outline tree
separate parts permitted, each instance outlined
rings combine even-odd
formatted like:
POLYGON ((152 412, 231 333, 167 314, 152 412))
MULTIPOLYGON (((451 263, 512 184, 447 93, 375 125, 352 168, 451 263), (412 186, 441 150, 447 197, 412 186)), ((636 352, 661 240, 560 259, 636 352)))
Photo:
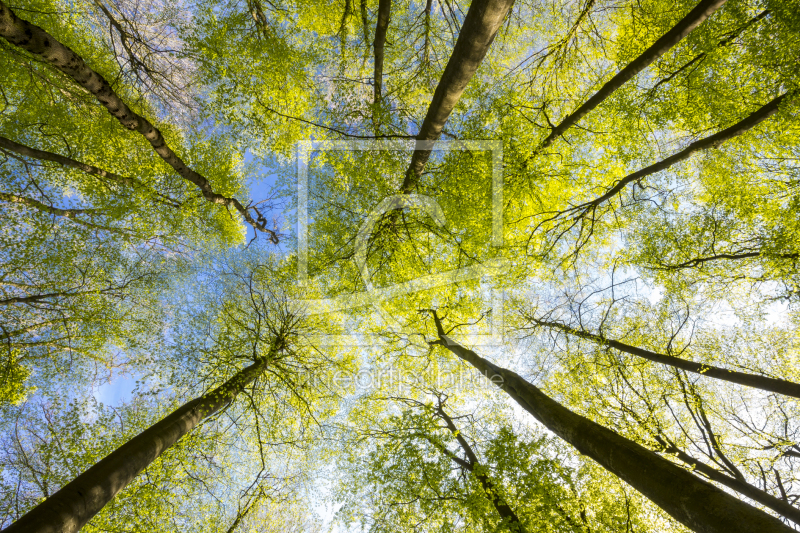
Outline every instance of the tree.
POLYGON ((798 375, 797 57, 800 29, 796 2, 689 0, 384 1, 200 0, 174 5, 154 0, 32 1, 23 6, 0 4, 0 61, 8 78, 0 95, 0 219, 0 339, 5 345, 0 412, 8 446, 2 481, 19 485, 3 504, 18 519, 81 472, 106 455, 171 413, 259 362, 277 337, 269 327, 288 313, 304 324, 290 336, 293 348, 263 364, 249 386, 228 390, 230 402, 155 460, 85 526, 91 530, 152 529, 152 524, 208 532, 272 526, 266 517, 283 508, 288 526, 301 528, 295 513, 336 481, 351 516, 376 529, 516 529, 611 530, 786 530, 797 517, 798 375), (90 443, 85 423, 107 435, 107 412, 89 397, 111 369, 136 374, 146 399, 120 407, 138 428, 93 447, 100 451, 67 467, 54 426, 90 443), (261 232, 278 245, 276 259, 234 250, 261 232), (359 375, 389 369, 400 372, 401 380, 337 384, 342 372, 359 375), (464 383, 465 361, 503 380, 503 390, 492 392, 481 380, 464 383), (542 423, 570 444, 536 444, 542 423), (194 500, 208 519, 196 525, 182 509, 194 500), (261 297, 278 293, 293 301, 276 311, 261 297), (259 190, 258 173, 277 180, 270 193, 259 190), (322 142, 307 141, 360 141, 343 151, 322 142), (432 346, 429 314, 419 309, 436 309, 432 346), (293 222, 309 236, 291 237, 293 222), (360 514, 351 504, 369 502, 360 514))
POLYGON ((491 379, 498 379, 500 386, 520 405, 562 438, 640 491, 675 518, 695 531, 748 531, 754 528, 765 531, 792 531, 777 519, 742 502, 629 440, 563 407, 516 374, 493 364, 449 338, 445 332, 440 320, 434 310, 433 314, 439 339, 432 342, 442 345, 491 379))
MULTIPOLYGON (((223 290, 218 295, 224 299, 208 316, 212 303, 208 300, 198 302, 206 309, 206 316, 210 318, 202 330, 205 337, 209 328, 217 328, 217 344, 205 347, 193 346, 203 352, 217 353, 211 378, 230 372, 221 367, 226 363, 234 365, 234 373, 221 384, 184 404, 122 445, 55 492, 46 496, 45 500, 7 527, 6 531, 78 531, 114 497, 162 454, 206 419, 227 408, 238 396, 248 395, 254 409, 258 409, 252 395, 257 395, 255 381, 262 388, 265 380, 258 380, 265 373, 274 374, 282 384, 307 405, 301 390, 304 385, 295 381, 296 367, 307 371, 306 380, 313 375, 314 358, 302 355, 310 350, 302 338, 313 326, 292 310, 287 294, 274 284, 280 279, 280 271, 271 258, 262 264, 242 257, 241 262, 254 268, 243 272, 243 264, 234 270, 213 272, 224 279, 214 282, 223 290), (242 360, 249 364, 240 369, 242 360)), ((193 321, 201 321, 203 314, 195 313, 193 321)), ((188 338, 180 348, 186 350, 188 338)))
POLYGON ((565 452, 554 439, 543 435, 527 434, 520 428, 513 428, 505 417, 495 420, 485 412, 458 414, 447 403, 449 398, 435 391, 419 391, 426 402, 404 397, 365 399, 365 407, 357 415, 371 417, 369 427, 359 431, 364 422, 355 420, 340 461, 346 474, 340 490, 346 503, 339 513, 341 522, 358 520, 371 531, 393 530, 522 531, 550 530, 575 532, 615 530, 640 523, 635 502, 605 483, 608 493, 602 496, 593 489, 603 475, 585 463, 575 468, 565 465, 557 458, 565 452), (380 410, 379 404, 393 405, 396 409, 380 410), (377 417, 368 415, 370 411, 380 413, 377 417))

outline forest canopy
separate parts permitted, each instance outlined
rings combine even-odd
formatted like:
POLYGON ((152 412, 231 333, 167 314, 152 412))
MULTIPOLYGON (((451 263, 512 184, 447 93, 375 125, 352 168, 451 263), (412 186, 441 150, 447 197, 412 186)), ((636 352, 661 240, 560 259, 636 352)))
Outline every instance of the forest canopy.
POLYGON ((177 0, 0 0, 0 528, 10 533, 174 531, 204 533, 296 532, 786 532, 800 529, 800 4, 797 0, 177 0))

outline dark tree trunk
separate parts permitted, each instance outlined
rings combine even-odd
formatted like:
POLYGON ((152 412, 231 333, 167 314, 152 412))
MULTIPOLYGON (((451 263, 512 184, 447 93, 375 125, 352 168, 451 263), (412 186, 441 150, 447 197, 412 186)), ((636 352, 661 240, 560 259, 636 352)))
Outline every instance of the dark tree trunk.
POLYGON ((417 138, 417 145, 400 190, 404 194, 410 193, 415 189, 432 150, 432 143, 440 138, 442 130, 454 107, 482 61, 515 0, 474 0, 470 6, 451 56, 435 92, 417 138))
POLYGON ((575 329, 564 324, 533 319, 534 323, 546 327, 560 330, 572 335, 599 343, 629 354, 658 363, 667 365, 701 375, 793 397, 800 398, 800 384, 785 380, 725 369, 672 356, 649 351, 598 335, 575 329))
MULTIPOLYGON (((97 177, 105 182, 110 181, 123 185, 141 189, 151 190, 151 188, 136 178, 126 177, 55 153, 32 148, 0 136, 0 150, 7 150, 29 158, 57 163, 63 166, 73 168, 97 177)), ((177 208, 181 207, 181 202, 153 190, 154 201, 177 208)))
MULTIPOLYGON (((373 98, 374 105, 378 107, 382 100, 383 71, 385 47, 387 32, 390 20, 391 4, 391 0, 379 0, 375 37, 373 44, 374 53, 373 98)), ((374 113, 379 110, 373 110, 373 119, 376 124, 379 122, 374 119, 374 113)))
POLYGON ((143 470, 182 437, 190 432, 203 420, 231 403, 238 394, 264 371, 267 365, 267 359, 262 359, 242 370, 218 388, 189 402, 121 446, 5 529, 2 533, 76 533, 117 494, 123 489, 143 470))
POLYGON ((626 176, 618 181, 602 196, 571 209, 570 211, 586 211, 595 208, 615 196, 630 183, 638 181, 657 172, 664 170, 681 161, 687 159, 696 152, 707 149, 716 148, 725 142, 751 129, 778 112, 779 107, 784 100, 790 101, 796 93, 788 92, 777 97, 737 123, 713 135, 694 142, 679 152, 654 164, 626 176))
POLYGON ((517 403, 558 436, 629 484, 685 526, 699 533, 789 532, 794 531, 779 520, 743 502, 638 444, 568 409, 544 394, 536 387, 513 372, 495 365, 454 341, 445 334, 438 316, 434 313, 439 340, 434 343, 444 346, 461 359, 473 366, 508 393, 517 403))
POLYGON ((467 441, 455 425, 452 419, 444 410, 440 404, 435 413, 445 422, 451 433, 455 436, 467 459, 466 462, 454 456, 449 455, 458 465, 474 474, 484 490, 487 497, 493 505, 506 526, 510 526, 512 531, 520 533, 527 533, 526 529, 514 511, 507 503, 495 486, 493 482, 483 470, 476 455, 467 441))
POLYGON ((693 9, 677 24, 634 60, 618 73, 576 110, 561 121, 541 143, 537 152, 549 146, 556 139, 620 87, 669 50, 710 16, 727 1, 725 0, 703 0, 693 9))
POLYGON ((277 234, 253 218, 249 210, 242 205, 238 199, 226 197, 215 192, 210 183, 205 177, 191 169, 167 144, 161 132, 145 118, 132 111, 127 105, 114 91, 106 79, 87 65, 81 57, 41 28, 17 17, 8 6, 0 0, 0 36, 13 45, 23 49, 67 75, 90 93, 127 129, 141 134, 151 145, 155 152, 183 178, 197 186, 207 201, 236 209, 254 229, 265 232, 274 243, 278 242, 277 234))

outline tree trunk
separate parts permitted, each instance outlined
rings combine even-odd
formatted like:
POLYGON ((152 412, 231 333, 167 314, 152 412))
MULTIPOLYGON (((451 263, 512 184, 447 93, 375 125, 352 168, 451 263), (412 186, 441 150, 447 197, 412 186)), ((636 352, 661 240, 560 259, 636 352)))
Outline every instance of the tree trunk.
POLYGON ((114 91, 105 78, 91 68, 72 50, 58 41, 43 29, 19 18, 0 0, 0 36, 12 44, 27 51, 46 63, 54 67, 68 76, 94 96, 126 129, 140 133, 150 144, 155 152, 183 178, 197 186, 207 201, 217 204, 236 209, 254 229, 266 233, 272 241, 277 244, 278 240, 277 234, 253 218, 248 209, 243 206, 238 199, 226 197, 214 191, 210 183, 205 177, 191 169, 167 144, 161 132, 146 119, 133 111, 126 104, 114 91))
MULTIPOLYGON (((373 94, 373 103, 376 108, 380 105, 382 98, 383 72, 385 46, 388 27, 390 20, 391 0, 379 0, 379 4, 374 43, 373 41, 374 59, 373 94)), ((380 122, 375 119, 375 109, 373 112, 373 121, 376 125, 380 122)))
POLYGON ((632 346, 598 335, 578 330, 564 324, 533 319, 534 323, 546 327, 560 330, 572 335, 599 343, 629 354, 662 364, 668 365, 701 375, 793 397, 800 398, 800 384, 785 380, 725 369, 654 352, 632 346))
POLYGON ((439 339, 433 343, 445 347, 461 359, 473 366, 510 395, 517 403, 558 436, 629 484, 685 526, 699 533, 789 532, 794 531, 779 520, 743 502, 638 444, 590 420, 571 411, 544 394, 537 388, 512 371, 500 367, 486 360, 446 336, 438 316, 433 312, 439 339))
POLYGON ((416 188, 420 177, 431 154, 433 141, 438 140, 445 124, 457 102, 482 61, 515 0, 473 0, 467 13, 452 54, 449 59, 444 72, 435 92, 417 138, 417 145, 400 190, 404 194, 409 194, 416 188))
POLYGON ((484 490, 485 494, 497 511, 506 526, 510 526, 512 531, 520 533, 527 533, 526 529, 514 511, 506 502, 489 477, 484 473, 476 455, 469 444, 455 425, 453 421, 439 404, 436 413, 445 423, 452 434, 456 437, 457 441, 467 457, 466 461, 459 460, 456 456, 450 456, 458 465, 474 474, 484 490))
MULTIPOLYGON (((647 93, 648 97, 652 95, 661 85, 670 81, 681 72, 698 62, 702 62, 707 56, 707 52, 701 52, 682 66, 664 78, 658 81, 647 93)), ((769 9, 763 11, 758 15, 754 17, 742 26, 730 34, 724 39, 718 42, 717 47, 724 47, 732 42, 743 32, 751 26, 771 13, 769 9)))
POLYGON ((183 405, 172 413, 121 446, 8 527, 2 533, 76 533, 117 494, 123 489, 143 470, 182 437, 190 432, 203 420, 229 404, 250 383, 264 371, 269 359, 264 358, 240 371, 220 387, 183 405))
POLYGON ((763 106, 739 122, 713 135, 694 142, 679 152, 654 164, 630 174, 616 182, 605 194, 593 200, 579 205, 569 210, 570 212, 581 211, 587 211, 607 201, 617 194, 629 184, 642 179, 647 176, 666 169, 675 164, 688 158, 693 154, 701 150, 718 147, 723 143, 751 129, 776 113, 779 109, 780 104, 785 100, 791 100, 796 93, 790 91, 779 96, 763 106))
MULTIPOLYGON (((58 154, 32 148, 0 136, 0 150, 8 150, 29 158, 57 163, 63 166, 73 168, 97 177, 101 180, 109 180, 124 185, 136 188, 151 190, 149 186, 137 179, 123 176, 58 154)), ((153 190, 154 201, 177 208, 181 207, 181 202, 153 190)))
POLYGON ((548 147, 558 137, 634 76, 668 51, 722 6, 726 0, 703 0, 672 28, 639 56, 619 72, 575 111, 562 120, 541 143, 536 152, 538 152, 548 147))

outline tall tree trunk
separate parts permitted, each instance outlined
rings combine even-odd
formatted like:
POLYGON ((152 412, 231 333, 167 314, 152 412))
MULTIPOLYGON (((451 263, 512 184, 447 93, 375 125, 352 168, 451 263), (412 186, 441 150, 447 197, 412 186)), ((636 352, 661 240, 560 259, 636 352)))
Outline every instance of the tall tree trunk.
POLYGON ((87 228, 115 233, 127 237, 131 237, 134 233, 123 228, 117 228, 112 226, 97 224, 88 220, 84 220, 80 215, 85 215, 89 217, 98 216, 102 215, 106 210, 104 209, 64 209, 45 204, 35 199, 18 195, 0 192, 0 202, 6 202, 25 206, 32 209, 35 209, 52 217, 62 217, 75 224, 83 226, 87 228))
POLYGON ((359 4, 362 25, 362 29, 364 42, 365 50, 368 51, 369 45, 369 39, 368 16, 367 8, 366 4, 367 0, 360 0, 360 6, 359 4))
POLYGON ((167 144, 161 132, 146 119, 133 111, 126 104, 114 91, 106 79, 87 65, 81 57, 41 28, 17 17, 13 11, 0 0, 0 36, 13 45, 23 49, 67 75, 90 93, 127 129, 141 134, 151 145, 155 152, 183 178, 197 186, 206 200, 212 203, 236 209, 255 230, 261 231, 268 235, 271 241, 277 244, 278 240, 277 234, 265 227, 265 222, 256 221, 238 199, 226 197, 214 191, 211 184, 206 178, 189 167, 167 144))
MULTIPOLYGON (((85 163, 54 153, 36 149, 27 146, 16 142, 4 137, 0 136, 0 149, 10 151, 26 157, 46 161, 57 163, 63 166, 70 167, 105 180, 109 180, 124 185, 149 190, 151 188, 136 178, 125 177, 85 163)), ((162 202, 166 201, 168 205, 175 207, 180 207, 180 202, 167 196, 166 197, 156 192, 153 193, 164 200, 156 200, 162 202)))
POLYGON ((763 249, 758 249, 760 250, 749 252, 725 253, 721 253, 710 256, 698 257, 688 260, 678 264, 666 264, 662 263, 657 267, 647 267, 657 270, 676 270, 694 268, 702 265, 707 262, 711 262, 723 260, 734 260, 732 261, 761 257, 767 257, 777 259, 796 259, 800 258, 800 254, 796 253, 771 253, 763 251, 763 249))
POLYGON ((379 135, 377 129, 380 125, 380 120, 376 117, 376 113, 381 113, 384 58, 386 38, 388 27, 390 20, 391 4, 391 0, 379 0, 375 37, 373 44, 374 56, 373 97, 373 123, 376 129, 375 135, 379 135))
POLYGON ((514 0, 474 0, 470 6, 465 18, 452 54, 449 59, 441 79, 436 89, 431 103, 418 135, 416 148, 400 189, 403 194, 411 193, 416 187, 432 151, 432 142, 440 138, 442 130, 454 107, 485 56, 507 14, 513 5, 514 0))
POLYGON ((461 359, 473 366, 508 393, 516 402, 544 425, 583 454, 588 456, 632 486, 681 523, 699 533, 789 532, 794 531, 777 519, 741 501, 634 442, 568 409, 544 394, 537 388, 512 371, 497 366, 449 338, 445 333, 438 316, 433 312, 439 339, 433 343, 445 347, 461 359))
POLYGON ((576 110, 561 121, 541 143, 536 152, 538 152, 547 147, 558 137, 634 76, 668 51, 724 4, 727 0, 703 0, 671 29, 640 55, 618 73, 576 110))
POLYGON ((474 474, 484 490, 485 494, 497 511, 506 526, 510 526, 512 531, 520 533, 527 533, 526 529, 514 511, 507 503, 495 486, 493 482, 483 470, 476 455, 469 444, 440 404, 435 412, 445 423, 448 429, 454 436, 467 457, 466 461, 452 455, 448 456, 463 468, 474 474))
POLYGON ((212 415, 232 402, 239 393, 265 370, 269 360, 268 356, 243 369, 221 386, 208 393, 189 402, 121 446, 8 527, 2 533, 76 533, 117 494, 123 489, 143 470, 182 437, 190 432, 204 419, 212 415))
POLYGON ((427 0, 424 15, 424 33, 423 56, 423 63, 425 68, 430 69, 430 56, 429 49, 431 44, 430 35, 431 24, 432 0, 427 0))
MULTIPOLYGON (((658 87, 671 80, 680 73, 684 71, 692 65, 698 62, 702 62, 707 56, 707 52, 701 52, 676 70, 657 82, 647 93, 648 97, 655 93, 658 87)), ((718 42, 717 47, 724 47, 732 42, 742 33, 751 26, 771 13, 770 9, 766 9, 746 23, 731 33, 724 39, 718 42)))
POLYGON ((531 321, 538 325, 563 331, 569 334, 611 347, 623 352, 658 363, 668 365, 705 376, 793 397, 800 398, 800 384, 786 380, 729 370, 672 356, 649 351, 598 335, 576 329, 561 323, 545 321, 532 318, 531 321))

